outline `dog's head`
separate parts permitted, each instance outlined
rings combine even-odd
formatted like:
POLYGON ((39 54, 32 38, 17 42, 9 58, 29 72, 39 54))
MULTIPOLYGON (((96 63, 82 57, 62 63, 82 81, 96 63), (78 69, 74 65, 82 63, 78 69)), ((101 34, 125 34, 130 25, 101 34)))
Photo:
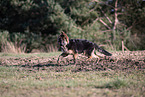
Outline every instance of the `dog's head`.
POLYGON ((58 38, 58 44, 61 46, 67 46, 65 45, 69 44, 69 37, 62 31, 58 38))

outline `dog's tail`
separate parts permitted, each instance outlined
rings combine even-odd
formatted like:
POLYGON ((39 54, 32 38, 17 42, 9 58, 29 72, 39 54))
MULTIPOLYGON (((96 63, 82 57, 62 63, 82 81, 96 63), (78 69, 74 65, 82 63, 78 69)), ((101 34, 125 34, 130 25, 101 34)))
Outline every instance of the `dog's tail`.
POLYGON ((96 50, 97 50, 101 53, 102 53, 107 56, 112 56, 112 54, 100 47, 96 44, 95 45, 96 50))

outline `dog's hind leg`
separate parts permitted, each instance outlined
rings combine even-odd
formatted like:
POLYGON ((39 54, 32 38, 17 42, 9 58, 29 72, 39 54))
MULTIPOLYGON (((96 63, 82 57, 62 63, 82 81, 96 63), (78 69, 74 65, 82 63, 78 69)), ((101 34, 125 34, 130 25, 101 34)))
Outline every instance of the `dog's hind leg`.
POLYGON ((98 63, 101 57, 102 56, 100 56, 95 53, 95 49, 91 52, 92 53, 88 52, 88 59, 85 61, 88 61, 93 58, 97 58, 98 61, 96 62, 98 63))

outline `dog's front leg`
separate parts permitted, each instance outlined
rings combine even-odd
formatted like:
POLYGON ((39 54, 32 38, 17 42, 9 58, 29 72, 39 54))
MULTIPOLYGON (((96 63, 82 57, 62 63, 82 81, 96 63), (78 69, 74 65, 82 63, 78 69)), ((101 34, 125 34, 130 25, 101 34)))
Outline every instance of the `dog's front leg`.
POLYGON ((76 64, 76 60, 78 56, 77 52, 76 54, 73 54, 74 64, 76 64))
POLYGON ((61 60, 64 56, 65 57, 69 55, 68 53, 61 53, 63 54, 59 55, 57 62, 59 64, 60 64, 59 61, 61 56, 61 60))

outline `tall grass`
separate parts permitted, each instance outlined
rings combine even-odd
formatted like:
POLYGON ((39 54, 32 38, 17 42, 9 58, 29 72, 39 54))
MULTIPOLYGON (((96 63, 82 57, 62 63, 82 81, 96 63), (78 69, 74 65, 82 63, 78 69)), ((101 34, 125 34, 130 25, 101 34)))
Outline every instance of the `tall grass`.
POLYGON ((23 45, 19 47, 12 42, 6 41, 8 42, 4 42, 6 43, 2 45, 4 46, 0 47, 2 48, 2 52, 9 53, 24 53, 26 48, 26 45, 23 45))
POLYGON ((26 49, 26 44, 21 44, 21 41, 19 42, 16 40, 12 42, 10 39, 10 35, 8 31, 4 31, 0 33, 0 44, 1 46, 0 51, 6 53, 24 53, 26 49))
POLYGON ((47 47, 46 48, 47 52, 57 52, 58 50, 57 44, 49 44, 45 46, 47 47))

